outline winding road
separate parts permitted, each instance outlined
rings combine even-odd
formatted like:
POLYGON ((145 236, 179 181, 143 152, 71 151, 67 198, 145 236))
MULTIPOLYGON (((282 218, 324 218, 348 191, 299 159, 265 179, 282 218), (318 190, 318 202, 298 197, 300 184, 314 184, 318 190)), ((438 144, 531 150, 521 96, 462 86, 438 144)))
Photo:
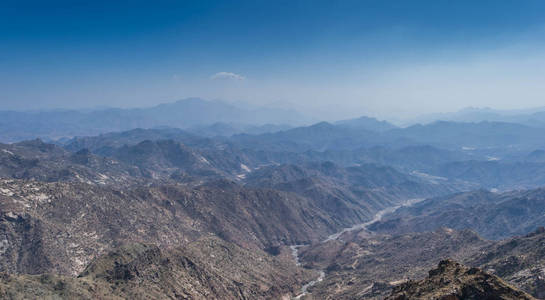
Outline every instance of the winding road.
MULTIPOLYGON (((344 228, 344 229, 336 233, 329 236, 321 242, 324 243, 330 241, 339 239, 341 235, 347 232, 363 229, 367 231, 367 227, 374 223, 379 221, 387 214, 394 212, 400 208, 405 207, 409 207, 415 204, 424 200, 426 198, 414 198, 405 201, 398 205, 386 208, 377 212, 374 216, 372 220, 364 223, 358 224, 348 228, 344 228)), ((308 289, 311 287, 324 280, 326 274, 325 274, 324 270, 319 270, 320 274, 318 278, 314 280, 309 282, 302 287, 300 293, 292 299, 300 299, 305 295, 309 294, 308 289)), ((293 257, 297 266, 301 265, 299 257, 299 248, 309 245, 291 245, 290 248, 292 252, 293 257)))

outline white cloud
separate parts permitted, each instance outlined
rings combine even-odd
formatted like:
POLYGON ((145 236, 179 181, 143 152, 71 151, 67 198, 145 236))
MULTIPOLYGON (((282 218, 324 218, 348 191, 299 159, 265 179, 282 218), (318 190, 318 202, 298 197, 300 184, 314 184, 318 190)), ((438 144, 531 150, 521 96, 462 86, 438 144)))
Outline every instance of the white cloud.
POLYGON ((214 74, 209 78, 213 80, 220 79, 227 79, 240 80, 244 80, 245 78, 244 76, 230 72, 219 72, 215 74, 214 74))

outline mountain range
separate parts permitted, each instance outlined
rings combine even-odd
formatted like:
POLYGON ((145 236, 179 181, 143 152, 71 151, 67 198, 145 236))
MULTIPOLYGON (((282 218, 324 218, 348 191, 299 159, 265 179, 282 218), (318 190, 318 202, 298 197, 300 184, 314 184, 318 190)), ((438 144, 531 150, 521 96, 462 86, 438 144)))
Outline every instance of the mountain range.
POLYGON ((137 128, 152 128, 164 126, 182 128, 191 128, 199 132, 210 132, 215 135, 214 131, 221 133, 226 130, 230 133, 240 132, 248 129, 248 132, 265 132, 287 127, 277 127, 273 125, 291 124, 296 125, 303 124, 310 119, 292 110, 269 108, 245 108, 220 101, 212 101, 195 98, 189 98, 172 103, 161 104, 153 107, 124 109, 118 108, 105 108, 94 110, 70 110, 36 111, 21 112, 17 111, 0 111, 0 132, 1 142, 12 142, 39 137, 43 139, 52 140, 77 136, 85 136, 116 131, 122 131, 137 128), (206 128, 212 125, 218 127, 230 126, 230 129, 206 128), (263 127, 259 125, 268 125, 263 127))
POLYGON ((534 127, 545 128, 545 107, 538 107, 531 109, 507 110, 500 110, 489 108, 482 108, 468 107, 456 112, 425 115, 416 119, 417 122, 426 123, 432 122, 438 120, 462 122, 480 122, 484 121, 495 122, 501 122, 516 123, 534 127))
MULTIPOLYGON (((545 146, 540 128, 515 123, 495 122, 470 123, 443 121, 403 128, 368 117, 330 123, 323 122, 307 125, 242 122, 237 107, 194 99, 148 109, 116 111, 110 115, 117 125, 102 118, 108 110, 61 114, 49 124, 65 131, 63 138, 44 141, 26 122, 36 122, 21 113, 17 122, 31 139, 16 142, 17 130, 1 137, 10 143, 0 144, 0 296, 7 299, 34 298, 132 299, 137 298, 196 299, 422 299, 458 299, 486 297, 505 299, 545 299, 543 246, 545 218, 545 146), (199 121, 195 116, 209 105, 218 106, 199 121), (179 119, 179 107, 192 107, 191 116, 179 119), (95 119, 83 122, 80 113, 95 119)), ((44 127, 48 139, 60 132, 44 127)))
POLYGON ((411 207, 401 208, 370 227, 371 230, 383 232, 419 232, 431 230, 441 227, 448 227, 458 229, 473 229, 483 236, 490 239, 499 239, 527 233, 544 224, 545 220, 545 190, 541 189, 514 191, 499 193, 493 193, 485 190, 481 190, 451 195, 446 197, 432 198, 418 203, 411 207))

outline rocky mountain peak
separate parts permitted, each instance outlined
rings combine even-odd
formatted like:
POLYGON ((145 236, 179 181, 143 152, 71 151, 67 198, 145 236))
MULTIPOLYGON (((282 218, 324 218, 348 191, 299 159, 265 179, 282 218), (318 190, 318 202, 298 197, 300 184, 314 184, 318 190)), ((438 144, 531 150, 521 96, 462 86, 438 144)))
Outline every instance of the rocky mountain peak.
POLYGON ((422 280, 416 281, 411 280, 394 287, 391 295, 385 299, 389 300, 428 299, 454 300, 471 299, 535 299, 530 295, 511 286, 496 276, 487 273, 478 268, 469 268, 450 259, 439 261, 438 267, 430 271, 428 277, 422 280))

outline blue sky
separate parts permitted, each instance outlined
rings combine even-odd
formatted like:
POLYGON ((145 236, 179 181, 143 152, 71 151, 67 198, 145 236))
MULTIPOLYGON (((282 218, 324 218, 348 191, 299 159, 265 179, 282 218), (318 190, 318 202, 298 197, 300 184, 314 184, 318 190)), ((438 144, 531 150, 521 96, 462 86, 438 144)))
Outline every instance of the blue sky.
POLYGON ((364 114, 387 117, 398 117, 438 111, 450 111, 469 106, 488 106, 507 109, 544 105, 545 55, 543 45, 545 30, 545 1, 293 1, 8 1, 0 2, 0 109, 27 109, 69 107, 118 106, 124 107, 147 106, 193 96, 262 105, 291 107, 312 112, 325 118, 340 118, 364 114))

